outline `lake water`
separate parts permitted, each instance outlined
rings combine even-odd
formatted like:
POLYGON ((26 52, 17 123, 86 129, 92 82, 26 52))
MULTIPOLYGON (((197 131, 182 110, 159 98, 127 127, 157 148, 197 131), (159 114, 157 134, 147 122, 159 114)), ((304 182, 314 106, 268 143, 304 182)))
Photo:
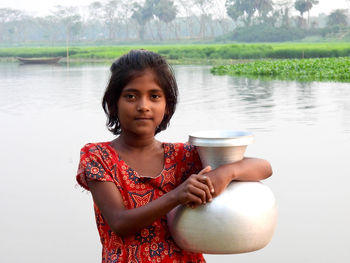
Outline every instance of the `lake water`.
MULTIPOLYGON (((205 255, 208 262, 290 263, 303 262, 350 262, 350 83, 301 83, 290 81, 266 81, 224 76, 212 76, 207 66, 176 66, 175 70, 180 90, 180 103, 169 128, 158 136, 163 141, 186 141, 188 132, 206 129, 236 129, 249 130, 255 134, 256 142, 248 147, 246 155, 268 159, 272 164, 275 174, 264 182, 272 189, 278 202, 279 212, 278 225, 273 239, 266 248, 252 253, 236 255, 205 255)), ((105 116, 99 103, 109 75, 108 66, 90 65, 72 67, 42 65, 22 66, 15 63, 1 63, 0 68, 0 119, 1 123, 0 182, 0 262, 8 263, 17 262, 82 262, 91 263, 100 262, 101 248, 93 214, 91 196, 76 186, 75 176, 79 159, 79 150, 87 142, 106 141, 114 138, 105 127, 105 116)))

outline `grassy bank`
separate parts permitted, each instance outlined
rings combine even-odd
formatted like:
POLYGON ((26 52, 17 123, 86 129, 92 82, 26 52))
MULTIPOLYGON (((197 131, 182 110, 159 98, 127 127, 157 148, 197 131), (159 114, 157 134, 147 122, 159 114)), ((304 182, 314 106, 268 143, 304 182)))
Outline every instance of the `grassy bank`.
MULTIPOLYGON (((350 43, 337 43, 292 43, 250 44, 208 44, 186 45, 174 45, 118 46, 98 46, 94 47, 88 46, 78 46, 70 48, 70 57, 74 60, 86 60, 90 61, 97 60, 112 60, 127 52, 132 49, 144 48, 153 51, 157 52, 169 59, 180 63, 184 61, 190 62, 195 61, 208 64, 207 62, 221 60, 246 59, 277 58, 308 58, 331 57, 339 57, 350 56, 350 43)), ((41 57, 66 56, 66 51, 65 47, 43 47, 33 48, 20 47, 16 48, 0 48, 0 58, 19 57, 41 57)))
POLYGON ((259 60, 252 62, 241 64, 218 66, 213 67, 211 71, 212 73, 221 75, 225 74, 232 75, 242 75, 252 77, 258 77, 278 79, 282 79, 304 81, 327 81, 350 82, 350 57, 344 58, 330 58, 308 59, 295 59, 273 60, 259 60))

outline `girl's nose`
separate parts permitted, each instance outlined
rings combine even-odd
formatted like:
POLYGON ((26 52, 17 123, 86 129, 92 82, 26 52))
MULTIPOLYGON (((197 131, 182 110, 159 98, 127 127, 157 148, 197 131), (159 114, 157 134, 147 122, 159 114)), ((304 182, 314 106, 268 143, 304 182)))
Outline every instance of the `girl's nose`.
POLYGON ((147 98, 141 97, 138 101, 137 107, 137 111, 149 111, 149 100, 148 102, 147 98))

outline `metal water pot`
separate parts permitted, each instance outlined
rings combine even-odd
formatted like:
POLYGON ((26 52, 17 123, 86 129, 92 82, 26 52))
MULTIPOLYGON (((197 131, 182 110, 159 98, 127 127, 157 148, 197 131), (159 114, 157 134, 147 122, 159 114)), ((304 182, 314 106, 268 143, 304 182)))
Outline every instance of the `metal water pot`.
MULTIPOLYGON (((277 210, 275 198, 271 190, 265 185, 260 182, 250 182, 232 181, 222 194, 215 198, 211 202, 193 209, 180 205, 169 212, 167 216, 169 229, 177 245, 183 249, 188 251, 212 254, 234 254, 254 251, 265 247, 271 239, 276 225, 277 217, 277 210)), ((207 131, 195 133, 189 136, 189 142, 196 146, 202 163, 203 167, 209 165, 214 169, 221 165, 241 160, 243 158, 246 147, 254 141, 254 137, 251 133, 239 131, 207 131)))

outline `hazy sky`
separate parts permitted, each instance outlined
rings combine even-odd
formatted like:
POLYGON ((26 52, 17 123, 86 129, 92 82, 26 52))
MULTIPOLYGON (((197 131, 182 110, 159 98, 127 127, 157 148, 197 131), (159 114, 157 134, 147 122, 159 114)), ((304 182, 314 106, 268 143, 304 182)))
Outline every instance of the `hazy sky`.
MULTIPOLYGON (((33 15, 44 15, 49 13, 50 9, 57 5, 68 6, 76 5, 79 6, 86 6, 90 3, 95 1, 93 0, 73 0, 75 1, 69 0, 0 0, 0 9, 5 7, 24 10, 28 12, 33 15)), ((350 8, 350 0, 319 0, 319 4, 315 6, 312 10, 312 14, 324 13, 328 13, 334 9, 343 8, 350 8)), ((224 0, 215 0, 222 3, 226 2, 224 0)))

